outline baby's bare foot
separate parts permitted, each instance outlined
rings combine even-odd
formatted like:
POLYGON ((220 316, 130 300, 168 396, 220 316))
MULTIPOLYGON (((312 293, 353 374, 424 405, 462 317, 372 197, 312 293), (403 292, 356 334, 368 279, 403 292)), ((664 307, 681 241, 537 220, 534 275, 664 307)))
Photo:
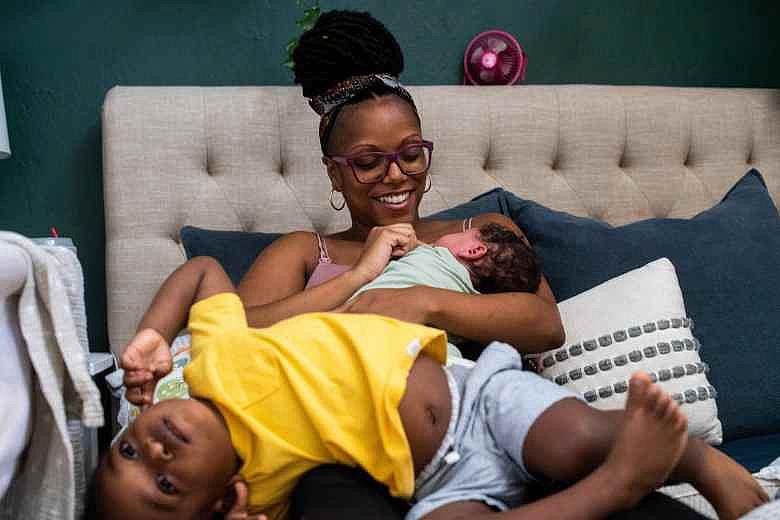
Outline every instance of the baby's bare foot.
POLYGON ((687 419, 672 398, 652 382, 645 373, 637 373, 631 378, 628 397, 623 421, 618 431, 615 443, 605 463, 606 468, 616 477, 615 482, 625 501, 626 507, 634 505, 649 492, 663 484, 678 462, 687 444, 687 419))

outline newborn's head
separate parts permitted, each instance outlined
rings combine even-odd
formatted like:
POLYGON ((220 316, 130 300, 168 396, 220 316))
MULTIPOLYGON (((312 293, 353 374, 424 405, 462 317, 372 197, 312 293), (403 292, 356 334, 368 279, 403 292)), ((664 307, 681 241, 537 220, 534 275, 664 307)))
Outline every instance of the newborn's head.
POLYGON ((237 474, 239 460, 232 446, 229 433, 219 413, 209 404, 193 399, 184 400, 170 399, 159 403, 147 409, 136 418, 102 458, 94 478, 90 518, 133 519, 175 518, 179 520, 187 519, 212 518, 215 512, 227 512, 235 503, 237 483, 243 484, 237 474))
POLYGON ((498 224, 490 223, 477 228, 473 228, 462 232, 444 235, 432 245, 446 248, 468 269, 475 288, 481 293, 522 292, 536 292, 541 279, 541 274, 535 254, 528 244, 511 230, 498 224))

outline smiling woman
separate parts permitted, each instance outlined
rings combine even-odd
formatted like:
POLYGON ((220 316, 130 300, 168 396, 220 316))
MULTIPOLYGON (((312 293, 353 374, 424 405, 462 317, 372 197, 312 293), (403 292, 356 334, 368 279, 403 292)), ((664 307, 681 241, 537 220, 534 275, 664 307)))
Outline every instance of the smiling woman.
MULTIPOLYGON (((427 139, 413 98, 398 79, 404 67, 403 53, 393 35, 368 13, 333 11, 322 14, 314 27, 302 35, 293 56, 295 77, 310 105, 321 118, 319 127, 322 161, 331 184, 330 206, 350 213, 351 227, 327 236, 301 231, 293 232, 277 240, 258 257, 238 288, 251 327, 263 327, 305 312, 330 311, 342 306, 358 289, 378 276, 392 258, 401 256, 421 242, 433 243, 445 235, 464 230, 464 222, 421 219, 418 207, 431 185, 430 169, 435 145, 427 139)), ((524 352, 540 352, 563 343, 563 331, 554 296, 543 276, 536 293, 465 294, 424 286, 366 291, 353 299, 345 308, 347 312, 380 314, 412 322, 430 325, 478 342, 506 341, 524 352)), ((372 495, 370 482, 353 470, 346 478, 356 487, 348 503, 338 503, 337 518, 381 518, 385 510, 391 519, 399 517, 386 491, 372 495), (359 497, 376 497, 361 505, 359 497)), ((481 214, 468 222, 477 228, 489 223, 501 224, 522 238, 522 231, 509 219, 499 214, 481 214)), ((307 517, 325 512, 328 497, 320 493, 298 504, 299 513, 307 517)), ((342 474, 337 470, 338 477, 320 471, 318 489, 324 491, 342 474)))
MULTIPOLYGON (((300 231, 291 233, 277 240, 260 255, 239 286, 239 292, 247 308, 250 324, 259 328, 305 312, 330 311, 342 305, 358 288, 377 277, 392 257, 400 256, 420 242, 433 243, 443 235, 462 230, 463 222, 420 219, 419 205, 431 182, 429 171, 435 144, 425 139, 422 123, 411 95, 397 79, 403 68, 403 56, 397 42, 382 24, 366 13, 334 11, 322 14, 315 26, 302 35, 294 54, 295 76, 312 108, 321 116, 319 135, 325 168, 332 187, 331 203, 335 210, 347 209, 352 223, 348 229, 326 236, 300 231)), ((544 278, 535 294, 464 295, 425 287, 391 290, 362 295, 349 306, 352 312, 377 313, 445 329, 460 336, 481 342, 502 340, 533 353, 562 343, 564 335, 554 298, 544 278)), ((483 214, 472 219, 476 228, 493 221, 523 235, 512 221, 498 214, 483 214)))

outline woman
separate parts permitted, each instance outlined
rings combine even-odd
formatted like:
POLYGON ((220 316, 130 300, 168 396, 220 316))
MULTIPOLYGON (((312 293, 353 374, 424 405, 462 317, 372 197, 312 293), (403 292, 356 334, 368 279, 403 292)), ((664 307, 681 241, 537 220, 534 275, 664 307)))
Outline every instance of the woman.
MULTIPOLYGON (((425 141, 413 99, 393 78, 375 76, 384 73, 396 78, 403 68, 403 58, 397 42, 384 26, 365 13, 331 12, 323 14, 315 27, 303 35, 294 55, 296 80, 303 85, 303 93, 323 116, 320 126, 323 161, 332 185, 331 205, 350 212, 352 224, 349 229, 323 238, 308 232, 293 232, 279 239, 258 258, 239 286, 240 295, 247 307, 251 326, 264 326, 304 312, 333 310, 364 284, 376 277, 387 264, 388 252, 397 257, 412 247, 417 239, 430 244, 446 233, 462 231, 463 221, 420 220, 418 206, 431 181, 428 172, 433 145, 425 141), (334 202, 340 193, 344 202, 334 202)), ((536 294, 463 295, 426 287, 369 292, 357 298, 347 310, 354 312, 370 312, 434 326, 479 342, 501 340, 516 346, 525 352, 539 352, 562 345, 564 335, 554 297, 544 277, 536 294)), ((521 233, 511 220, 497 213, 474 217, 473 226, 496 222, 521 233)))
MULTIPOLYGON (((304 312, 333 310, 383 270, 391 256, 399 256, 415 246, 417 239, 430 244, 445 234, 494 221, 523 235, 513 222, 500 214, 483 214, 466 221, 421 220, 417 209, 431 182, 428 172, 434 144, 426 141, 412 97, 396 80, 403 69, 403 57, 398 43, 385 27, 366 13, 335 11, 323 14, 313 29, 303 34, 294 55, 296 81, 321 118, 319 132, 324 164, 332 186, 330 202, 335 210, 348 210, 352 221, 349 229, 324 237, 308 232, 293 232, 275 241, 256 261, 239 286, 239 293, 245 305, 250 325, 261 327, 304 312)), ((500 339, 529 354, 561 346, 564 334, 555 299, 544 276, 536 293, 468 295, 427 287, 373 290, 362 294, 348 304, 347 312, 375 313, 433 326, 482 343, 500 339)), ((366 474, 350 468, 321 467, 314 470, 299 484, 294 500, 298 515, 308 520, 331 518, 399 518, 407 506, 393 499, 366 474)), ((544 435, 529 435, 525 448, 532 451, 534 442, 547 442, 544 435)), ((564 417, 548 427, 559 428, 567 423, 564 417)))

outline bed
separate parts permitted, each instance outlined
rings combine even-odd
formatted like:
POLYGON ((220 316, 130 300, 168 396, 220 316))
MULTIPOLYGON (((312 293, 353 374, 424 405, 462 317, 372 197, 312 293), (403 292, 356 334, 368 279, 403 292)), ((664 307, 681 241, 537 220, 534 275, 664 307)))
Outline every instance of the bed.
MULTIPOLYGON (((433 187, 421 204, 423 216, 449 208, 498 186, 551 208, 617 226, 652 218, 689 218, 717 203, 749 168, 759 169, 774 202, 780 197, 780 90, 566 85, 558 86, 486 87, 435 86, 411 87, 422 118, 424 136, 437 144, 431 168, 433 187)), ((221 230, 279 232, 301 229, 327 233, 348 227, 347 212, 333 212, 328 203, 329 183, 321 165, 316 118, 296 87, 116 87, 107 94, 103 109, 103 144, 108 322, 111 350, 119 354, 163 278, 186 259, 178 231, 185 225, 221 230)), ((774 446, 780 456, 780 437, 774 437, 774 446)))

